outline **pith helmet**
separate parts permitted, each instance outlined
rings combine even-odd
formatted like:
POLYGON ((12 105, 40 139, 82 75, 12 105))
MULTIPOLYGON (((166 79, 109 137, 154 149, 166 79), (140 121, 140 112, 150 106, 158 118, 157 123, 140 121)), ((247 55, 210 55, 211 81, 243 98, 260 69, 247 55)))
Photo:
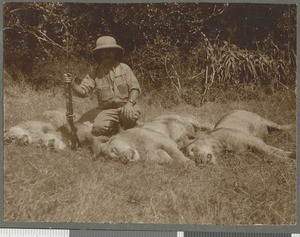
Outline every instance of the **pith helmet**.
POLYGON ((109 36, 101 36, 103 37, 99 37, 96 42, 96 47, 91 51, 94 53, 100 51, 102 50, 100 49, 106 49, 110 48, 119 49, 123 54, 124 49, 121 46, 117 45, 116 41, 113 37, 109 36))

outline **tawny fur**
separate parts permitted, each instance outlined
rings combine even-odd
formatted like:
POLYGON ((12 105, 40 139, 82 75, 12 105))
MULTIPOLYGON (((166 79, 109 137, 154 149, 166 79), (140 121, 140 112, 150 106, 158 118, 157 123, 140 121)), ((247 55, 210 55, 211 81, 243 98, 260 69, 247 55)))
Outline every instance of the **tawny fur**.
POLYGON ((17 143, 26 144, 36 143, 39 144, 50 144, 50 139, 53 143, 54 138, 54 148, 59 150, 64 149, 62 138, 59 132, 56 132, 57 127, 66 122, 66 110, 61 108, 46 111, 40 115, 31 120, 27 121, 23 121, 16 125, 10 128, 4 135, 4 142, 11 142, 16 141, 17 143))
POLYGON ((39 140, 38 143, 41 146, 45 148, 49 148, 55 150, 62 150, 66 148, 66 144, 63 141, 62 137, 57 133, 46 133, 41 135, 39 140))
POLYGON ((268 145, 263 141, 272 131, 290 129, 292 125, 280 125, 263 118, 256 114, 243 110, 236 110, 222 117, 216 124, 214 129, 210 133, 199 135, 194 142, 187 146, 187 152, 192 158, 198 162, 216 164, 218 154, 225 150, 244 153, 250 150, 264 155, 268 155, 280 158, 287 158, 293 156, 293 152, 288 152, 268 145))
POLYGON ((50 123, 43 122, 39 121, 33 121, 35 120, 31 121, 24 121, 10 128, 4 135, 4 141, 7 142, 11 142, 16 141, 19 143, 23 141, 26 141, 23 143, 27 143, 29 144, 37 142, 42 134, 44 134, 50 131, 55 131, 55 130, 54 126, 50 123))
POLYGON ((214 129, 223 128, 230 128, 238 130, 250 135, 263 139, 267 137, 271 132, 278 130, 278 131, 282 130, 291 129, 293 125, 280 125, 274 122, 264 118, 254 113, 244 110, 234 110, 221 118, 215 125, 214 129))
POLYGON ((137 128, 129 129, 114 136, 107 141, 103 138, 95 138, 92 143, 92 148, 95 154, 100 154, 116 160, 126 161, 135 161, 141 159, 140 153, 144 153, 145 159, 155 160, 159 162, 166 162, 175 160, 181 162, 192 162, 188 159, 187 159, 179 149, 183 144, 188 143, 190 139, 195 139, 196 131, 200 129, 209 130, 213 127, 207 124, 202 124, 194 116, 181 116, 172 114, 174 115, 162 115, 150 120, 137 128))
MULTIPOLYGON (((57 108, 59 109, 54 109, 48 110, 38 115, 35 119, 38 119, 39 121, 43 121, 51 123, 54 127, 56 129, 57 129, 65 124, 67 124, 68 123, 66 115, 67 111, 66 109, 62 108, 57 108)), ((74 116, 74 121, 75 121, 79 118, 78 114, 75 113, 74 116)))
MULTIPOLYGON (((77 132, 76 133, 81 144, 82 145, 89 145, 91 142, 91 138, 92 140, 93 136, 91 133, 92 128, 92 124, 90 122, 86 122, 80 123, 81 122, 77 122, 74 124, 77 130, 77 132)), ((70 142, 71 138, 71 129, 69 124, 66 124, 57 129, 57 130, 61 135, 62 137, 68 141, 68 143, 70 142)))
POLYGON ((180 149, 185 143, 189 143, 189 139, 190 140, 195 138, 196 132, 200 130, 209 131, 213 129, 213 125, 205 123, 201 123, 196 117, 190 115, 182 116, 184 115, 168 114, 164 114, 166 115, 161 115, 152 119, 145 123, 142 127, 147 129, 151 129, 157 132, 159 132, 170 138, 170 139, 174 141, 179 144, 180 149))
POLYGON ((186 158, 182 152, 179 149, 176 143, 168 137, 163 134, 153 130, 144 128, 133 128, 124 131, 110 138, 109 141, 102 145, 100 152, 100 154, 114 160, 126 162, 137 161, 142 159, 154 161, 161 163, 172 161, 187 163, 194 163, 190 159, 186 158))

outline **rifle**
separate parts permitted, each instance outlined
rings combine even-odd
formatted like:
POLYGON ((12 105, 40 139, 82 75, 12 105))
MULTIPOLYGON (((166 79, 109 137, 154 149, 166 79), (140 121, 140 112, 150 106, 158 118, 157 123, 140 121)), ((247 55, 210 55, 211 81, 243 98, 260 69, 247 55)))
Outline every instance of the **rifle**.
MULTIPOLYGON (((70 126, 71 132, 70 131, 71 139, 71 148, 72 150, 76 150, 77 148, 81 147, 81 145, 77 135, 77 129, 74 123, 74 114, 73 110, 72 93, 72 81, 65 83, 66 103, 66 107, 67 111, 66 114, 67 120, 70 126)), ((68 63, 69 61, 69 33, 67 29, 66 34, 66 40, 67 62, 67 71, 69 71, 68 63)), ((67 72, 67 76, 70 76, 69 72, 68 74, 67 72)))
POLYGON ((81 147, 81 145, 77 135, 77 129, 74 123, 74 114, 73 110, 72 93, 72 89, 71 82, 67 82, 69 83, 65 83, 66 95, 66 106, 67 110, 66 117, 71 129, 71 149, 75 150, 80 147, 81 147))

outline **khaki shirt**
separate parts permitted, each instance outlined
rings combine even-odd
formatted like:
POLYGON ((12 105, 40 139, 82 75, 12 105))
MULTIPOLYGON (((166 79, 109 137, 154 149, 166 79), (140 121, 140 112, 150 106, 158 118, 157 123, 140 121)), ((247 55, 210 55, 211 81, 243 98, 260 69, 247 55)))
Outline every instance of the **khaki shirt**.
POLYGON ((138 81, 129 66, 123 63, 119 63, 114 67, 110 69, 105 69, 100 65, 84 78, 80 85, 85 91, 86 96, 93 90, 95 90, 97 97, 99 107, 103 109, 113 108, 117 108, 123 106, 127 102, 130 93, 133 88, 141 92, 140 86, 138 81))

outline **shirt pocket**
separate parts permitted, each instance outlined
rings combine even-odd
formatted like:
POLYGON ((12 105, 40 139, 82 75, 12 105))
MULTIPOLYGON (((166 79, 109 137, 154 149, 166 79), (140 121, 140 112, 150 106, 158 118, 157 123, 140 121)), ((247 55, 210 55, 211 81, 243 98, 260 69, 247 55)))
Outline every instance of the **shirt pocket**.
POLYGON ((117 86, 119 93, 119 95, 118 95, 121 99, 125 99, 129 97, 129 95, 128 86, 126 82, 126 78, 125 75, 121 75, 116 77, 115 78, 115 82, 117 86))
POLYGON ((108 83, 104 83, 104 82, 100 80, 98 81, 97 82, 97 86, 96 84, 97 92, 98 100, 103 101, 105 101, 113 98, 113 93, 111 89, 109 84, 108 83))

